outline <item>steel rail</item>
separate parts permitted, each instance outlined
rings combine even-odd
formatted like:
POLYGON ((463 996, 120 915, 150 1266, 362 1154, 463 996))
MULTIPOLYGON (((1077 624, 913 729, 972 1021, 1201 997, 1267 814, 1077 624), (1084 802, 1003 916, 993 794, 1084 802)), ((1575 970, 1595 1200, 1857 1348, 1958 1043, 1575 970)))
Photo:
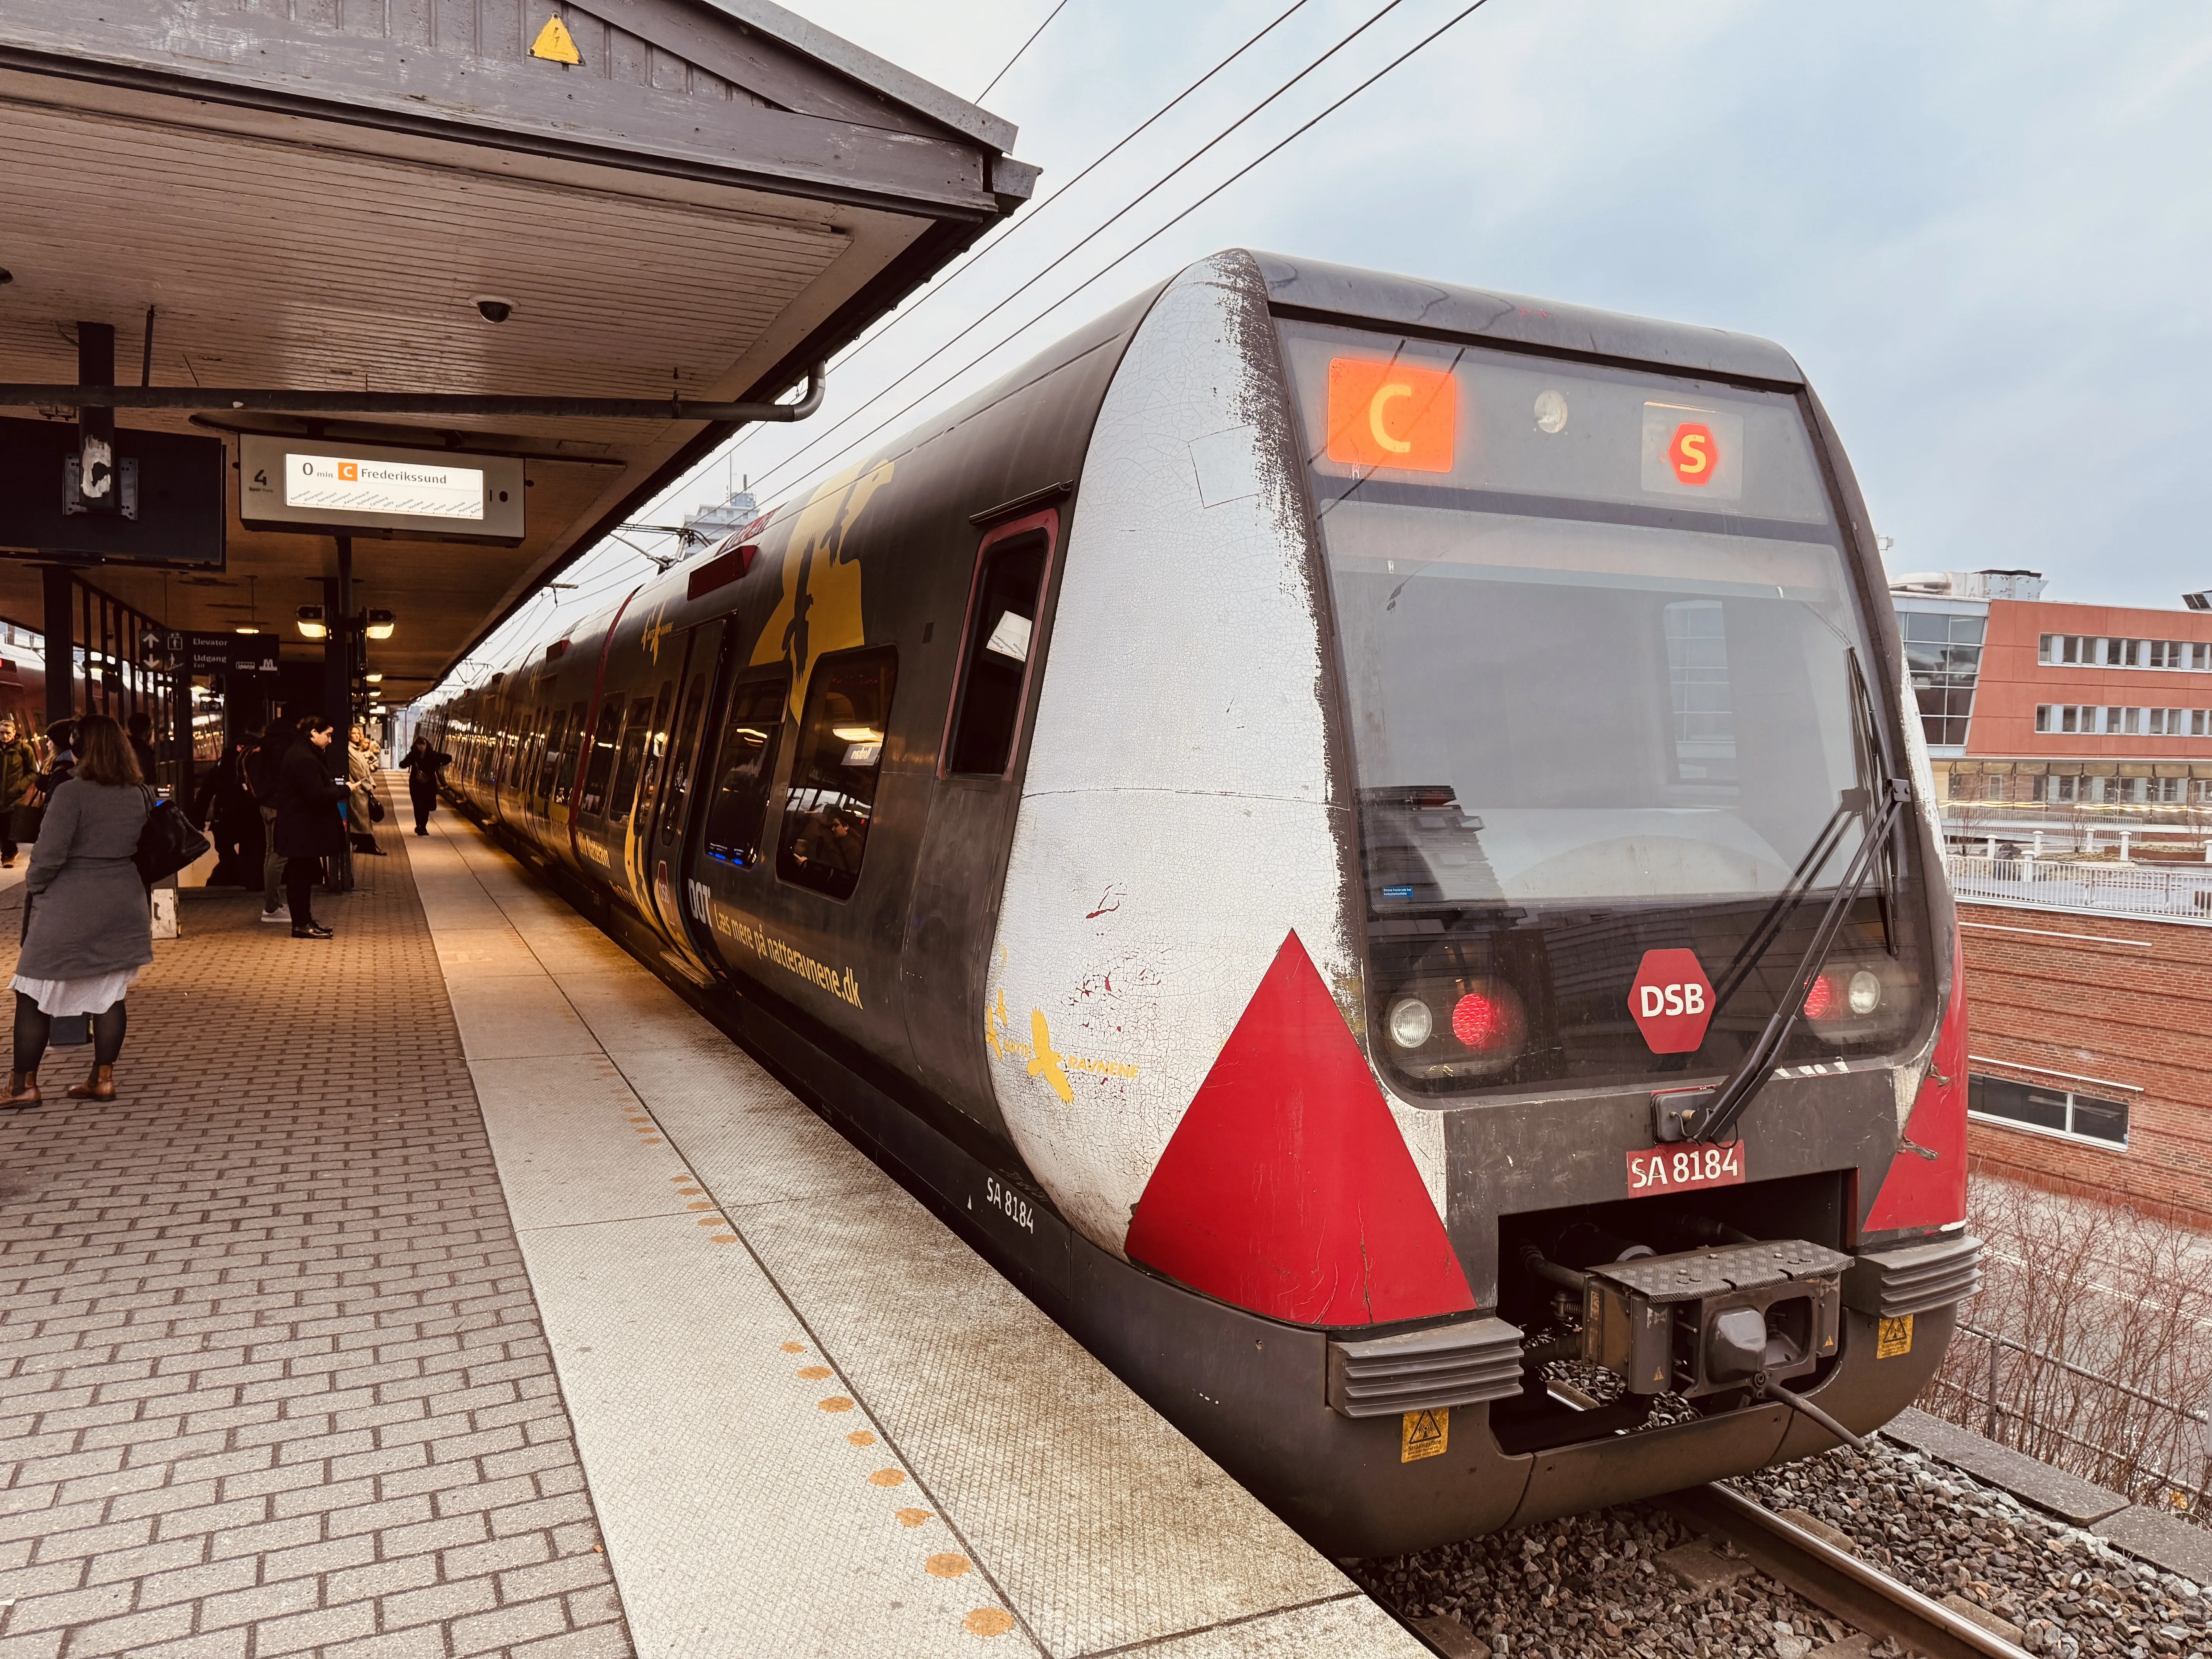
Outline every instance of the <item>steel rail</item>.
POLYGON ((1891 1638, 1924 1659, 2030 1659, 2024 1650, 1961 1614, 1724 1486, 1711 1484, 1666 1496, 1657 1502, 1699 1530, 1727 1539, 1764 1572, 1859 1631, 1891 1638))
POLYGON ((693 401, 679 398, 643 398, 325 390, 110 386, 73 384, 0 383, 0 406, 201 411, 215 410, 308 416, 380 415, 538 419, 623 419, 720 422, 794 422, 808 418, 821 408, 826 386, 826 368, 819 363, 809 368, 805 393, 796 403, 693 401))

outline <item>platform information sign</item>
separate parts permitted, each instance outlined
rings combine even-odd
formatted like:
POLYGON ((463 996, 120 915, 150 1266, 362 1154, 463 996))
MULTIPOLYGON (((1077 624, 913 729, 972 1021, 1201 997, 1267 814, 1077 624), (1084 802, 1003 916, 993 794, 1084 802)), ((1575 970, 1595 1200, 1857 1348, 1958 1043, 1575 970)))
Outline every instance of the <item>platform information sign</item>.
POLYGON ((519 458, 436 450, 346 445, 329 440, 245 434, 240 440, 240 517, 249 527, 518 543, 525 535, 526 462, 519 458))

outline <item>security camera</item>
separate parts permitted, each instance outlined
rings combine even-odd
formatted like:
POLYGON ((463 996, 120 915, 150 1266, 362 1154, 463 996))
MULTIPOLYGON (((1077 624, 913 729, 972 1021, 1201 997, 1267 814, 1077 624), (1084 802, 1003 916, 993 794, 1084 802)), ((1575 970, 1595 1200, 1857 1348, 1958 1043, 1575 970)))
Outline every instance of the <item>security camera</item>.
POLYGON ((495 324, 504 323, 513 314, 514 307, 512 303, 497 298, 482 297, 475 301, 477 311, 486 322, 495 324))

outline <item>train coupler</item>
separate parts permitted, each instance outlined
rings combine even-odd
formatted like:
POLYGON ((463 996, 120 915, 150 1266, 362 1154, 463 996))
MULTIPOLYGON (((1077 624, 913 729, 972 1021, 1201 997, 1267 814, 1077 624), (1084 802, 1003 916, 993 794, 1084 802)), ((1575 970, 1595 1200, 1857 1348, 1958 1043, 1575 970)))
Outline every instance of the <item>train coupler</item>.
POLYGON ((1762 1376, 1770 1386, 1807 1373, 1838 1352, 1842 1277, 1853 1258, 1804 1240, 1747 1243, 1607 1262, 1585 1269, 1582 1358, 1617 1373, 1631 1395, 1675 1394, 1687 1399, 1749 1388, 1762 1376))

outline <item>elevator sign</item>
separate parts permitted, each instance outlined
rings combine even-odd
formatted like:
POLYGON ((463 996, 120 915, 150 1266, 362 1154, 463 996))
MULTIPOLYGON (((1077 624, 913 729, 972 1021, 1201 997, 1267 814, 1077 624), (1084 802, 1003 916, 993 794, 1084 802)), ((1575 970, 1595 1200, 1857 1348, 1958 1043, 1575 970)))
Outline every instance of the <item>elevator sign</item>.
POLYGON ((1628 998, 1630 1012, 1650 1048, 1656 1054, 1689 1053, 1701 1046, 1713 1012, 1713 989, 1695 953, 1686 948, 1647 950, 1632 983, 1628 998))
POLYGON ((516 543, 525 536, 526 463, 520 458, 424 449, 387 448, 248 434, 240 438, 240 517, 250 527, 296 531, 309 527, 331 533, 378 534, 516 543))

